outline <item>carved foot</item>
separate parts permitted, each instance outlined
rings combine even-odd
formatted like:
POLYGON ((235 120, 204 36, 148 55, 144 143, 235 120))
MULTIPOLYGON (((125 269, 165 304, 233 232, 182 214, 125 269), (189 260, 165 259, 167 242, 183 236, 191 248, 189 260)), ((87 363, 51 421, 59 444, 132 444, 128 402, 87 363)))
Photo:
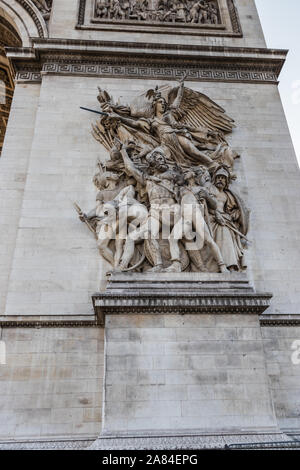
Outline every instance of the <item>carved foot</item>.
POLYGON ((227 267, 226 268, 225 264, 223 264, 219 266, 219 272, 222 273, 228 272, 227 267))
POLYGON ((160 264, 159 264, 148 270, 146 271, 149 272, 163 272, 163 266, 160 264))
POLYGON ((198 267, 200 272, 209 272, 209 270, 203 265, 202 265, 198 267))
POLYGON ((163 272, 180 272, 182 271, 181 264, 180 262, 176 261, 174 261, 169 267, 164 269, 163 272))
POLYGON ((119 266, 117 268, 116 266, 113 270, 109 271, 113 274, 114 273, 119 273, 124 271, 124 269, 123 269, 119 266))

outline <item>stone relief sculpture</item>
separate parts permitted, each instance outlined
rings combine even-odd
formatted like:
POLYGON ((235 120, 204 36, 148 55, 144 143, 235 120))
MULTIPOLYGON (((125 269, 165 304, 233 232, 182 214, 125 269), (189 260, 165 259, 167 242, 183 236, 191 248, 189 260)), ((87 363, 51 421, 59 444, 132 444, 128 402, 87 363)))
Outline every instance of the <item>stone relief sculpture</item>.
POLYGON ((52 0, 32 0, 32 1, 35 5, 41 12, 45 20, 48 20, 50 16, 52 5, 52 0))
POLYGON ((94 17, 103 21, 103 19, 117 21, 123 20, 155 22, 160 22, 183 23, 214 25, 221 23, 218 2, 215 0, 211 1, 205 0, 116 0, 95 0, 94 17))
POLYGON ((243 241, 246 240, 246 235, 248 231, 249 217, 248 211, 245 207, 243 202, 238 195, 229 189, 231 178, 230 170, 225 166, 221 166, 214 172, 213 181, 211 188, 211 195, 215 197, 217 205, 215 212, 210 214, 210 218, 213 237, 220 248, 226 266, 230 271, 246 269, 244 261, 244 252, 243 241))
POLYGON ((183 78, 176 86, 166 85, 148 90, 134 98, 130 105, 116 104, 107 91, 99 89, 98 99, 101 111, 97 111, 101 116, 93 127, 93 136, 109 152, 109 158, 104 164, 99 162, 93 181, 98 191, 95 208, 86 215, 76 206, 81 219, 95 235, 100 253, 115 271, 134 271, 177 272, 186 271, 215 272, 240 271, 246 269, 243 252, 247 246, 247 235, 249 220, 249 213, 240 197, 231 189, 231 182, 235 177, 233 173, 234 161, 239 155, 228 145, 225 135, 233 131, 234 122, 222 108, 205 95, 185 87, 183 78))

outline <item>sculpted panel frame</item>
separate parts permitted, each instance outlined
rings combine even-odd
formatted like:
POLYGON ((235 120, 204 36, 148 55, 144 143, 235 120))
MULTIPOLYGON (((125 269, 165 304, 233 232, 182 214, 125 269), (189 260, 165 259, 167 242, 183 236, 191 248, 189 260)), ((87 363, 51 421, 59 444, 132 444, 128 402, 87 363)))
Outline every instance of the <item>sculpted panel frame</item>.
POLYGON ((145 33, 202 35, 209 36, 242 36, 242 31, 236 7, 233 0, 181 0, 88 0, 80 0, 79 5, 77 28, 82 29, 141 32, 145 33))

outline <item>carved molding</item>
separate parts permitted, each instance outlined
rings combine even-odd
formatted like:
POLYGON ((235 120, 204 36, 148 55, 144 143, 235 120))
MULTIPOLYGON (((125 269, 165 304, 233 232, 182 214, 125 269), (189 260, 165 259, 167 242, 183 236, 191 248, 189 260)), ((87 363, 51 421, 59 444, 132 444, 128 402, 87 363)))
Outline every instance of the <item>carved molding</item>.
POLYGON ((28 82, 37 83, 41 83, 42 79, 42 76, 40 71, 34 71, 29 70, 29 71, 24 70, 22 71, 18 71, 15 78, 18 83, 20 83, 24 82, 24 83, 28 82))
POLYGON ((120 296, 107 294, 93 296, 95 308, 95 312, 98 318, 99 324, 104 324, 104 317, 108 314, 201 314, 260 314, 269 307, 272 294, 256 294, 249 296, 225 295, 221 294, 194 296, 180 296, 180 298, 166 295, 134 296, 135 295, 120 296))
POLYGON ((277 83, 277 73, 263 66, 260 69, 250 64, 246 66, 222 65, 221 67, 218 63, 207 65, 203 64, 188 66, 184 64, 180 66, 173 64, 168 66, 161 64, 141 63, 126 61, 126 65, 119 61, 103 61, 99 63, 82 63, 81 61, 70 63, 69 61, 51 62, 47 62, 43 64, 42 71, 46 73, 108 77, 138 78, 145 79, 149 78, 175 80, 182 76, 185 71, 187 74, 187 80, 196 81, 202 80, 207 81, 253 82, 260 83, 277 83))
MULTIPOLYGON (((0 328, 77 328, 94 327, 98 328, 104 326, 98 320, 90 321, 54 321, 56 320, 48 321, 28 321, 24 320, 12 320, 8 321, 4 320, 0 320, 0 328)), ((296 316, 293 318, 287 315, 288 316, 281 316, 277 319, 272 319, 261 317, 259 319, 261 327, 300 327, 300 317, 296 316)), ((180 313, 173 310, 171 311, 147 312, 150 313, 180 313)), ((192 309, 190 310, 187 309, 187 311, 182 313, 190 314, 199 313, 192 309)), ((124 311, 115 311, 120 314, 125 313, 124 311)), ((95 309, 99 307, 95 307, 95 309)))
MULTIPOLYGON (((140 42, 97 41, 33 38, 33 48, 10 48, 7 53, 17 72, 24 74, 30 72, 36 72, 71 75, 135 78, 146 78, 175 80, 181 77, 186 71, 188 80, 201 81, 219 81, 276 84, 287 54, 287 50, 274 50, 259 48, 244 48, 217 46, 205 46, 170 44, 151 44, 140 42)), ((22 79, 37 81, 37 76, 23 75, 22 79)))
POLYGON ((256 293, 244 273, 219 274, 205 273, 168 273, 168 277, 161 273, 133 273, 129 275, 125 273, 116 273, 111 276, 105 292, 94 294, 92 298, 94 310, 100 324, 104 324, 106 314, 223 314, 261 314, 269 307, 272 294, 268 293, 256 293))
POLYGON ((78 24, 79 26, 84 24, 85 18, 86 0, 79 0, 79 4, 78 19, 78 24))
POLYGON ((136 58, 135 60, 118 57, 106 60, 104 54, 99 58, 82 59, 70 58, 63 59, 59 57, 45 58, 40 65, 39 71, 35 63, 31 66, 27 63, 20 62, 16 63, 17 75, 16 77, 18 81, 41 81, 43 74, 105 77, 147 79, 177 80, 186 72, 188 81, 213 81, 274 84, 278 84, 278 78, 281 68, 277 62, 245 63, 231 63, 195 61, 179 61, 176 63, 168 61, 151 59, 148 60, 136 58))
POLYGON ((265 316, 261 317, 260 322, 261 326, 266 327, 278 327, 282 326, 285 327, 289 327, 300 326, 300 315, 278 315, 277 319, 276 316, 272 316, 268 317, 266 314, 265 316))
POLYGON ((227 5, 231 21, 232 25, 232 28, 235 33, 239 35, 242 35, 242 29, 241 24, 239 18, 238 11, 235 5, 234 0, 227 0, 227 5))
MULTIPOLYGON (((48 18, 44 18, 44 26, 41 22, 39 18, 31 4, 26 0, 16 0, 29 14, 33 20, 36 26, 38 31, 39 37, 44 38, 45 36, 44 32, 47 30, 46 22, 48 18)), ((42 13, 41 11, 41 15, 43 16, 42 13)))
POLYGON ((34 320, 26 321, 26 318, 21 320, 0 320, 0 327, 3 328, 72 328, 76 327, 78 328, 87 327, 96 327, 100 326, 97 320, 65 320, 34 320))

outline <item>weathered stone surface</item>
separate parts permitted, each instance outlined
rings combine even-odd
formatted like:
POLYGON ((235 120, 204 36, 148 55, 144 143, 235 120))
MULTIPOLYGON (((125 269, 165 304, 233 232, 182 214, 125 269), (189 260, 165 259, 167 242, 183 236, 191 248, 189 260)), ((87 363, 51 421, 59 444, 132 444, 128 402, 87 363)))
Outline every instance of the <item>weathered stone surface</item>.
POLYGON ((269 386, 272 393, 276 413, 279 426, 287 432, 298 431, 300 424, 300 327, 262 327, 262 333, 264 344, 266 361, 269 379, 269 386))
MULTIPOLYGON (((99 260, 94 241, 74 217, 73 201, 85 208, 92 207, 95 196, 90 180, 98 157, 104 162, 107 155, 89 135, 94 116, 79 110, 80 105, 93 108, 98 86, 127 103, 146 90, 169 83, 173 85, 187 71, 186 86, 208 96, 234 118, 237 124, 228 142, 244 156, 235 164, 243 198, 251 210, 250 245, 247 255, 249 279, 257 292, 272 292, 274 297, 263 319, 263 329, 259 330, 256 315, 211 313, 175 315, 110 315, 106 318, 108 367, 107 395, 120 413, 110 420, 112 428, 129 430, 143 428, 148 436, 151 429, 213 427, 274 426, 267 393, 271 390, 277 422, 282 429, 299 438, 299 365, 292 362, 292 344, 299 339, 299 242, 300 206, 299 171, 277 88, 277 80, 287 52, 267 50, 253 0, 235 1, 241 26, 241 34, 226 13, 228 0, 219 0, 224 29, 220 25, 212 26, 209 33, 187 33, 185 27, 176 26, 176 32, 132 31, 125 25, 108 25, 109 36, 103 25, 91 23, 92 1, 54 0, 50 18, 45 17, 27 0, 0 1, 0 15, 17 27, 24 49, 8 52, 17 66, 17 82, 0 163, 0 313, 9 323, 1 323, 1 341, 5 341, 8 362, 0 367, 0 435, 3 440, 26 440, 16 448, 54 448, 87 446, 88 442, 57 443, 57 438, 95 438, 101 425, 103 342, 103 330, 95 328, 91 295, 105 289, 107 265, 99 260), (149 402, 149 406, 130 410, 132 422, 122 416, 130 402, 149 402), (163 412, 161 416, 147 417, 156 407, 163 412), (79 323, 85 319, 91 322, 86 329, 79 323), (175 406, 166 406, 166 418, 162 404, 169 401, 175 406), (47 443, 28 442, 46 438, 47 443), (204 405, 205 413, 195 416, 204 405)), ((124 441, 106 440, 100 446, 111 448, 181 448, 213 446, 236 441, 236 437, 161 439, 157 441, 131 437, 124 441)), ((239 437, 246 440, 273 439, 274 435, 239 437)))
POLYGON ((78 450, 82 449, 91 450, 144 450, 142 449, 158 450, 217 449, 224 449, 230 446, 239 448, 240 446, 258 449, 265 448, 299 448, 299 442, 296 435, 289 437, 281 433, 275 434, 248 434, 232 435, 228 434, 224 435, 208 436, 203 435, 167 436, 149 437, 133 436, 120 438, 108 437, 95 440, 97 441, 79 440, 74 439, 69 441, 55 440, 27 442, 4 443, 0 443, 0 450, 78 450))
POLYGON ((19 329, 21 328, 10 329, 3 328, 1 338, 6 346, 6 364, 0 366, 0 441, 7 439, 14 440, 55 438, 62 436, 70 438, 75 436, 96 437, 101 427, 102 409, 103 351, 103 330, 98 328, 19 329))
POLYGON ((165 450, 196 449, 223 449, 231 446, 239 448, 240 445, 246 447, 259 449, 264 447, 264 442, 266 448, 276 447, 277 442, 277 448, 284 448, 284 442, 286 442, 286 447, 300 448, 299 442, 298 442, 281 433, 273 434, 239 434, 231 435, 229 434, 209 436, 201 435, 168 436, 154 437, 147 436, 143 437, 138 436, 120 437, 103 437, 98 439, 87 448, 91 450, 110 449, 130 449, 134 450, 139 449, 165 450))
POLYGON ((248 334, 249 327, 246 321, 242 327, 240 321, 235 322, 241 315, 224 315, 220 326, 216 325, 217 315, 207 315, 203 325, 201 314, 189 315, 180 317, 183 324, 193 318, 193 328, 187 327, 175 322, 170 326, 172 319, 179 318, 175 315, 159 315, 160 327, 150 327, 148 315, 107 315, 106 332, 106 360, 103 435, 124 432, 153 432, 160 430, 165 432, 174 428, 183 432, 189 429, 205 432, 240 430, 276 429, 276 420, 273 411, 264 359, 264 354, 259 322, 257 315, 252 315, 251 328, 256 334, 248 334), (152 351, 144 348, 149 342, 152 346, 152 351), (153 350, 160 350, 160 355, 153 354, 153 350), (236 339, 239 331, 240 338, 236 339))
MULTIPOLYGON (((211 313, 218 314, 242 314, 261 313, 268 308, 272 294, 264 293, 256 293, 244 273, 227 273, 222 274, 210 273, 114 273, 109 277, 106 292, 93 295, 93 304, 99 323, 104 324, 106 315, 127 313, 132 314, 188 313, 203 314, 211 313)), ((178 334, 178 341, 181 337, 188 336, 190 341, 198 338, 196 332, 184 330, 178 334)), ((237 331, 233 330, 222 331, 224 338, 238 339, 237 331)), ((172 335, 174 331, 165 329, 160 331, 154 330, 156 335, 162 334, 168 339, 172 339, 168 335, 172 335)), ((138 335, 137 331, 133 332, 129 331, 123 331, 124 339, 131 339, 130 334, 138 335)), ((210 333, 210 339, 220 339, 221 333, 215 331, 210 333)), ((249 335, 249 331, 238 330, 240 338, 249 335)), ((107 333, 115 336, 117 332, 107 333)))

